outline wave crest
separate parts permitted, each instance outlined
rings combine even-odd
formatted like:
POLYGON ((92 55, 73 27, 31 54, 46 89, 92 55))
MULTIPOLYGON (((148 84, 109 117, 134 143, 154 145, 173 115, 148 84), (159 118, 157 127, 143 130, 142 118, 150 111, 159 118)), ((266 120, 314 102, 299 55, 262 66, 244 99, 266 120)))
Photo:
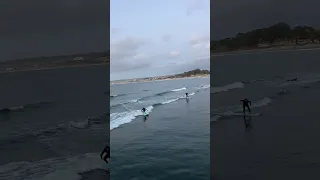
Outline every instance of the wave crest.
POLYGON ((213 87, 212 86, 211 91, 210 93, 214 94, 217 93, 224 92, 235 89, 244 88, 244 83, 240 82, 234 82, 236 83, 232 83, 224 86, 218 87, 213 87))

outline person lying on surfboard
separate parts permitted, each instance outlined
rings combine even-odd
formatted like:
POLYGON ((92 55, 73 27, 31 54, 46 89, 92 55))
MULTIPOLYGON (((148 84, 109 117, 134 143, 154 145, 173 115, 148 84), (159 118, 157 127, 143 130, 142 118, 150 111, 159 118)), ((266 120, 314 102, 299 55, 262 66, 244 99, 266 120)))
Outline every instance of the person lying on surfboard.
POLYGON ((106 153, 106 154, 103 159, 106 163, 108 163, 107 158, 110 158, 110 147, 107 145, 101 153, 100 158, 101 156, 101 160, 104 153, 106 153))
POLYGON ((250 101, 246 98, 243 100, 240 101, 244 104, 242 105, 243 107, 243 112, 245 115, 245 112, 246 106, 249 112, 250 114, 251 112, 250 108, 251 104, 251 101, 250 101))

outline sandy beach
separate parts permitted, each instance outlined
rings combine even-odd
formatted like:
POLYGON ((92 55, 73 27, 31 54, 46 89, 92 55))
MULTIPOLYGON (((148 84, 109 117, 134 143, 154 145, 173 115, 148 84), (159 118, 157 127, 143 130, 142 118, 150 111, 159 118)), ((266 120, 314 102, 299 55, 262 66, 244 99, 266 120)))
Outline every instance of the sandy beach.
POLYGON ((118 84, 129 84, 140 83, 155 82, 167 81, 174 80, 189 79, 199 78, 210 77, 210 75, 199 75, 190 77, 176 78, 171 78, 165 79, 153 80, 149 81, 151 80, 147 80, 134 82, 121 82, 117 83, 117 82, 115 83, 111 81, 110 85, 111 83, 111 85, 118 84))

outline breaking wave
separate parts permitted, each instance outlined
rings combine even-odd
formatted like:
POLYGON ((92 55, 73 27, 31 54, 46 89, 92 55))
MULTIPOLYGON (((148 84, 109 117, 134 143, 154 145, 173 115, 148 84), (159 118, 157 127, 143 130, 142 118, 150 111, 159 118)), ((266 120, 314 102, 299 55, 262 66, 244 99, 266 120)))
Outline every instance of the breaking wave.
POLYGON ((51 102, 40 101, 40 102, 29 104, 7 108, 0 108, 0 114, 12 113, 13 112, 24 111, 30 109, 34 109, 46 107, 50 107, 54 105, 54 104, 55 103, 51 102))
POLYGON ((113 94, 115 95, 110 95, 111 98, 120 97, 121 96, 125 96, 127 94, 113 94))
MULTIPOLYGON (((137 116, 142 116, 143 114, 141 110, 134 110, 132 111, 127 111, 118 113, 114 113, 110 114, 110 130, 117 128, 121 125, 128 123, 129 123, 134 120, 137 116)), ((154 107, 152 106, 150 106, 146 108, 146 111, 150 113, 154 107)))
POLYGON ((101 160, 98 152, 96 153, 89 153, 72 156, 63 157, 46 159, 38 161, 30 162, 23 161, 19 162, 14 162, 2 165, 0 165, 0 179, 17 180, 25 179, 34 180, 43 180, 62 179, 75 180, 82 179, 81 175, 90 171, 92 177, 96 177, 98 173, 102 179, 108 179, 109 173, 105 168, 105 162, 101 160))
POLYGON ((211 91, 210 93, 214 94, 216 93, 225 92, 231 90, 240 88, 244 88, 244 83, 240 82, 234 82, 236 83, 232 83, 224 86, 218 87, 213 87, 212 86, 211 91))
POLYGON ((0 147, 1 145, 9 143, 13 143, 17 141, 21 141, 21 139, 27 138, 45 138, 54 136, 58 135, 67 131, 78 130, 90 128, 93 124, 100 124, 108 122, 106 120, 109 114, 105 114, 101 116, 84 118, 76 121, 71 121, 64 124, 59 124, 55 126, 48 127, 38 131, 31 130, 26 132, 20 132, 13 133, 9 136, 4 137, 0 138, 0 147))
POLYGON ((184 87, 182 88, 176 89, 170 90, 174 92, 185 90, 188 88, 184 87))
MULTIPOLYGON (((238 105, 236 106, 230 106, 226 108, 223 109, 225 110, 219 110, 216 112, 212 112, 213 116, 211 117, 211 121, 218 121, 219 119, 226 118, 230 118, 239 116, 243 116, 243 107, 238 105)), ((254 108, 263 107, 268 105, 272 103, 272 101, 270 98, 266 97, 264 97, 264 98, 255 102, 253 102, 250 108, 252 109, 254 108)), ((258 113, 253 113, 249 116, 259 116, 262 114, 258 113)))
MULTIPOLYGON (((115 113, 110 114, 110 130, 117 128, 120 126, 131 122, 139 116, 141 116, 144 114, 140 111, 142 110, 131 110, 126 108, 127 111, 123 112, 115 113)), ((150 113, 154 107, 161 105, 165 105, 179 100, 179 99, 183 99, 187 98, 185 96, 181 96, 181 97, 170 99, 157 103, 155 103, 152 105, 146 108, 147 112, 150 113)), ((193 92, 188 95, 191 96, 195 95, 195 92, 193 92)))

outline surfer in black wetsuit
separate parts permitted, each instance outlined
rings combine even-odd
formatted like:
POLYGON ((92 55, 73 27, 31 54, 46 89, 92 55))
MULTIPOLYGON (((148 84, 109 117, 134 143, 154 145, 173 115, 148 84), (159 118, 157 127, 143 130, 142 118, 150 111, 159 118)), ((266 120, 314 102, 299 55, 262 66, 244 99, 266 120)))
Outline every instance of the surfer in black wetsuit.
POLYGON ((110 158, 110 147, 107 145, 101 153, 100 158, 101 156, 101 160, 104 153, 106 153, 106 154, 103 159, 106 163, 108 163, 107 158, 110 158))
POLYGON ((250 108, 251 104, 251 101, 250 101, 246 98, 243 100, 240 101, 243 103, 243 112, 245 116, 245 109, 247 108, 250 114, 251 112, 250 108))
POLYGON ((188 97, 189 97, 188 93, 185 93, 187 98, 188 97))
POLYGON ((144 113, 145 113, 146 109, 143 107, 141 111, 144 113))
POLYGON ((0 113, 10 113, 12 111, 8 108, 2 108, 4 109, 0 109, 0 113))
POLYGON ((297 81, 299 79, 295 78, 293 79, 286 80, 289 81, 297 81))

